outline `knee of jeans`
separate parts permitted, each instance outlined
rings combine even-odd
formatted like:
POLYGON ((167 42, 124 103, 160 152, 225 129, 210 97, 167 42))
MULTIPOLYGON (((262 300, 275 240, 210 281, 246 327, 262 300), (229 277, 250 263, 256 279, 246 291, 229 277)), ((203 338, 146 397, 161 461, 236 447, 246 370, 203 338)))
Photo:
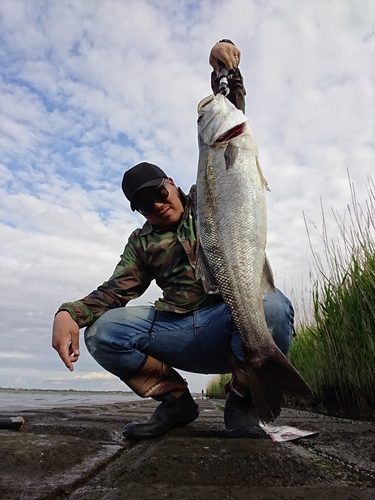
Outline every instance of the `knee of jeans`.
POLYGON ((268 327, 276 344, 282 352, 286 355, 289 351, 292 342, 294 319, 294 309, 289 299, 278 290, 276 290, 276 294, 274 296, 266 297, 265 306, 265 310, 268 327), (270 299, 268 303, 267 305, 267 299, 270 299))
POLYGON ((87 349, 91 356, 98 361, 101 354, 109 352, 113 349, 113 343, 114 339, 112 334, 111 336, 111 323, 105 322, 104 324, 102 321, 98 320, 85 330, 84 337, 85 342, 87 349))
POLYGON ((88 351, 95 359, 95 354, 100 351, 101 337, 101 336, 96 325, 96 323, 94 323, 94 324, 87 328, 86 329, 84 335, 84 340, 88 351))
POLYGON ((289 351, 291 346, 292 340, 293 329, 286 328, 286 329, 279 331, 271 331, 272 336, 275 343, 280 350, 284 355, 287 355, 289 351))

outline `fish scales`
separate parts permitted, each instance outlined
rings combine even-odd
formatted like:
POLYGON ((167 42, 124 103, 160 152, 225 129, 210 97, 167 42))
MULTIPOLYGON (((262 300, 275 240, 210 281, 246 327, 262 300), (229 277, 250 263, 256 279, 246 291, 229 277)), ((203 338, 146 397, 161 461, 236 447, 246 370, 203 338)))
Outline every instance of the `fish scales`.
POLYGON ((263 295, 274 287, 266 258, 267 221, 265 191, 267 185, 259 165, 256 142, 243 113, 236 108, 221 94, 203 99, 198 107, 199 116, 198 123, 199 159, 197 181, 197 212, 200 243, 204 254, 204 260, 209 267, 203 273, 212 275, 231 313, 243 345, 249 386, 254 402, 258 404, 260 416, 265 421, 273 420, 279 414, 283 392, 302 395, 311 395, 310 390, 299 374, 276 346, 268 329, 263 308, 263 295))

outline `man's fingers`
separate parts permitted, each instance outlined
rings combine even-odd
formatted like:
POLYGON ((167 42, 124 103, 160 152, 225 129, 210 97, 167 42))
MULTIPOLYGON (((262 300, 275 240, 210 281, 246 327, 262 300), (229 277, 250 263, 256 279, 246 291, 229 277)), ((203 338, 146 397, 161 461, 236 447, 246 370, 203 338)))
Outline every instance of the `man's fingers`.
POLYGON ((228 71, 232 69, 236 69, 239 65, 240 59, 240 52, 238 49, 234 51, 232 47, 234 46, 231 46, 231 50, 227 52, 224 52, 221 59, 220 59, 225 65, 228 71))
POLYGON ((60 311, 55 317, 53 325, 52 340, 52 346, 58 353, 63 362, 70 371, 74 370, 73 363, 77 361, 80 355, 79 346, 79 329, 78 325, 71 317, 69 313, 65 311, 60 311))
POLYGON ((239 65, 241 55, 241 51, 235 46, 228 43, 217 43, 211 51, 209 61, 215 72, 219 74, 220 66, 220 61, 224 64, 228 71, 237 68, 239 65))
POLYGON ((63 349, 59 350, 59 354, 64 363, 70 371, 74 371, 74 367, 72 363, 74 363, 78 360, 80 355, 79 346, 79 336, 72 332, 71 335, 72 340, 68 344, 68 349, 63 349))
POLYGON ((73 361, 69 351, 69 349, 66 345, 66 347, 57 349, 59 355, 62 360, 67 368, 71 371, 74 371, 74 367, 72 363, 72 361, 73 361))
MULTIPOLYGON (((78 339, 71 342, 69 348, 69 354, 70 354, 69 358, 72 363, 76 362, 78 359, 80 355, 79 346, 79 339, 78 339)), ((72 337, 72 339, 74 335, 73 333, 72 337)))
POLYGON ((54 336, 52 346, 57 352, 59 356, 69 370, 71 371, 75 370, 72 364, 73 359, 71 355, 75 357, 74 361, 78 360, 78 356, 74 355, 74 354, 71 348, 72 345, 69 334, 69 339, 60 339, 54 331, 54 336))
POLYGON ((219 72, 219 63, 217 59, 212 55, 210 55, 210 57, 209 62, 216 74, 220 73, 219 72))
POLYGON ((80 353, 79 346, 79 333, 75 332, 72 332, 71 337, 72 338, 70 346, 71 354, 73 354, 78 357, 79 357, 80 353))

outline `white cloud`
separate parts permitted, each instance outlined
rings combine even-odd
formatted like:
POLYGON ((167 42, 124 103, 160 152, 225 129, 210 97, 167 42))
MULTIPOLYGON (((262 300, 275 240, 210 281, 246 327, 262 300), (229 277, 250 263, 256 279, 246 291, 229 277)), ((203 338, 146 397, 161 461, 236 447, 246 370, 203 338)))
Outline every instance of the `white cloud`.
POLYGON ((20 360, 30 359, 32 356, 31 354, 23 353, 17 352, 19 351, 15 351, 1 352, 0 350, 0 359, 20 360))
MULTIPOLYGON (((67 388, 74 381, 50 346, 50 328, 54 312, 61 302, 82 297, 109 277, 132 229, 143 221, 129 210, 120 189, 123 170, 144 159, 160 164, 186 192, 195 179, 197 159, 196 128, 196 107, 199 100, 210 93, 208 55, 211 46, 221 37, 231 37, 242 50, 241 65, 247 89, 247 113, 258 144, 262 167, 271 189, 267 196, 269 215, 268 253, 280 286, 297 294, 309 284, 310 252, 303 215, 307 218, 314 248, 320 249, 319 235, 313 226, 322 227, 320 202, 322 198, 329 231, 338 234, 330 208, 343 212, 350 199, 348 168, 360 203, 366 199, 366 179, 374 171, 374 107, 375 3, 350 0, 303 2, 292 0, 247 1, 239 0, 215 1, 102 1, 64 0, 57 2, 2 0, 0 7, 0 88, 2 105, 0 111, 0 244, 2 343, 2 385, 48 386, 48 382, 67 388), (52 370, 47 377, 37 373, 52 370)), ((97 366, 84 350, 75 372, 84 386, 85 376, 97 372, 97 366)), ((146 303, 160 295, 155 285, 139 301, 146 303)), ((201 390, 203 376, 189 375, 194 390, 201 390)), ((98 378, 95 382, 110 389, 114 379, 98 378)))
MULTIPOLYGON (((74 374, 71 378, 73 379, 71 380, 79 380, 108 379, 113 379, 113 375, 107 372, 87 372, 89 373, 85 373, 82 375, 78 374, 74 374)), ((65 377, 51 377, 46 381, 65 381, 65 377)))

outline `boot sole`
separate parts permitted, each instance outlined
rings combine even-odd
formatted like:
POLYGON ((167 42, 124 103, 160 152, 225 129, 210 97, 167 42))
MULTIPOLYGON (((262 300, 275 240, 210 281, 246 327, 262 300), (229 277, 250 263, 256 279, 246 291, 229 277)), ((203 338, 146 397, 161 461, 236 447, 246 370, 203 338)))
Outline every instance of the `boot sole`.
MULTIPOLYGON (((127 429, 125 428, 123 432, 123 436, 127 439, 138 441, 138 440, 155 438, 159 437, 168 432, 175 427, 181 427, 189 424, 197 419, 199 415, 199 409, 194 416, 190 416, 185 419, 180 420, 174 423, 169 426, 164 428, 158 432, 148 432, 150 433, 144 432, 139 433, 135 432, 132 432, 132 429, 127 429)), ((136 427, 133 429, 136 430, 136 427)))
POLYGON ((253 426, 253 427, 234 429, 229 430, 227 429, 224 430, 226 436, 233 439, 245 439, 243 438, 252 439, 261 439, 270 440, 270 437, 264 430, 257 426, 253 426))

